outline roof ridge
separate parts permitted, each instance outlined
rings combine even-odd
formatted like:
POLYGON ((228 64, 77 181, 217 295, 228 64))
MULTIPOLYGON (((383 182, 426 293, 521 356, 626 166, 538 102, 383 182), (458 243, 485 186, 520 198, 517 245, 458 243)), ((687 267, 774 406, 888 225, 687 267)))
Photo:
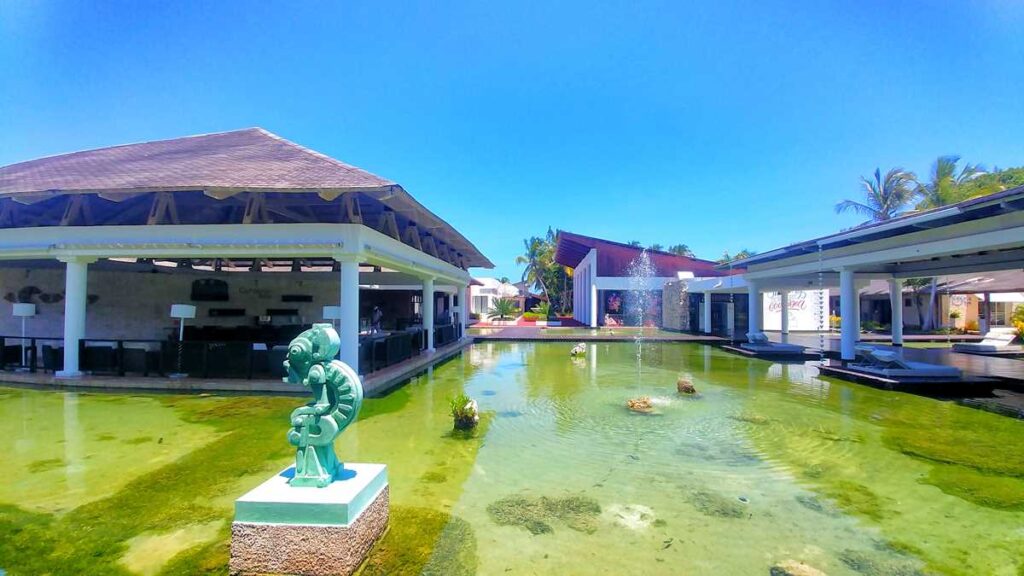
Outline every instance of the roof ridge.
POLYGON ((619 246, 625 248, 646 251, 650 253, 659 254, 671 257, 686 259, 692 261, 717 265, 718 263, 713 261, 695 257, 675 254, 664 250, 657 250, 641 246, 636 246, 620 242, 571 232, 563 230, 558 230, 559 233, 563 233, 579 237, 586 238, 619 246))
POLYGON ((98 148, 82 149, 68 152, 61 152, 37 157, 1 166, 0 169, 6 168, 37 161, 94 152, 117 149, 132 146, 138 146, 142 145, 184 140, 203 137, 216 136, 227 134, 251 131, 259 131, 274 136, 259 126, 229 130, 184 136, 172 138, 164 138, 153 140, 147 140, 106 146, 102 146, 98 148))
POLYGON ((261 127, 253 128, 268 137, 306 153, 333 164, 349 172, 359 172, 390 183, 391 185, 398 186, 394 181, 363 169, 346 163, 336 159, 326 154, 299 144, 281 136, 271 132, 261 127))

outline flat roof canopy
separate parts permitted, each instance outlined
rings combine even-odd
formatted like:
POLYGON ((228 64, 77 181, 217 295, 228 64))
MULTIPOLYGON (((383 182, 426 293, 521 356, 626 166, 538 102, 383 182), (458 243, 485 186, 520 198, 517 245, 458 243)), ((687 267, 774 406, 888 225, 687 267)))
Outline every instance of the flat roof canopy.
POLYGON ((791 245, 728 264, 723 268, 744 269, 746 278, 760 280, 787 277, 803 277, 812 282, 816 274, 849 270, 866 277, 870 276, 903 278, 930 277, 1024 268, 1024 186, 935 209, 863 226, 831 235, 791 245))
POLYGON ((470 267, 493 268, 493 264, 454 228, 421 205, 398 184, 293 143, 260 128, 110 147, 43 158, 0 167, 0 228, 133 226, 176 225, 344 223, 364 225, 464 270, 470 267))

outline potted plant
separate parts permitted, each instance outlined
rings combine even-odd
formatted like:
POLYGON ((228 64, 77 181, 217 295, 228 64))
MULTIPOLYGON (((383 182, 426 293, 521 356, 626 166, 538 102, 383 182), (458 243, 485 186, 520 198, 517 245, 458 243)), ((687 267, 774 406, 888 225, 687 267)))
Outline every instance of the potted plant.
POLYGON ((479 412, 477 402, 464 394, 460 394, 455 398, 450 401, 451 414, 453 418, 453 426, 455 430, 465 431, 474 429, 479 422, 479 412))

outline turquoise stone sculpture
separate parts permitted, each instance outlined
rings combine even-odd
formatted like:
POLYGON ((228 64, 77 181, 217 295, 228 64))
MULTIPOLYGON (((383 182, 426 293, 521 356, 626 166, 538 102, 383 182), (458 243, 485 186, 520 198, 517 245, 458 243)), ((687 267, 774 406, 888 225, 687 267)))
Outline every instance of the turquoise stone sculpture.
POLYGON ((294 410, 291 415, 292 428, 288 433, 288 441, 297 448, 294 476, 288 481, 291 486, 304 487, 325 487, 337 478, 343 469, 333 449, 334 440, 356 417, 362 404, 363 392, 358 376, 353 369, 335 358, 340 348, 340 337, 331 324, 320 323, 301 333, 289 344, 288 359, 284 363, 288 376, 283 380, 294 383, 300 383, 312 392, 314 401, 294 410))

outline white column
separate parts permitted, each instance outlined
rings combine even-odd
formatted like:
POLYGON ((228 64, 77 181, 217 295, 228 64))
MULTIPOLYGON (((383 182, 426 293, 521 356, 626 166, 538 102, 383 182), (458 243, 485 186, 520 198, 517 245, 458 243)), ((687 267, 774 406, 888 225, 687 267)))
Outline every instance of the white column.
POLYGON ((853 360, 855 356, 855 348, 858 336, 856 319, 857 309, 857 292, 855 286, 853 270, 841 269, 839 274, 840 286, 841 346, 841 360, 853 360))
POLYGON ((991 312, 991 305, 990 307, 991 299, 990 294, 986 292, 987 293, 983 293, 983 299, 981 303, 983 316, 979 324, 979 330, 982 335, 986 334, 989 330, 991 322, 990 316, 991 312))
POLYGON ((423 302, 422 306, 423 328, 425 330, 426 344, 426 351, 429 353, 434 351, 434 319, 435 314, 434 287, 434 279, 431 277, 423 279, 422 298, 423 302))
POLYGON ((87 286, 87 266, 92 260, 80 258, 69 258, 61 260, 66 263, 64 321, 64 369, 57 372, 57 377, 72 378, 81 376, 79 361, 79 341, 85 338, 86 320, 87 286))
POLYGON ((447 295, 447 302, 448 314, 451 321, 453 325, 455 320, 454 315, 455 310, 454 307, 454 292, 448 292, 447 295))
POLYGON ((780 299, 781 311, 780 324, 781 328, 780 330, 784 340, 789 333, 789 310, 788 303, 789 291, 785 289, 780 291, 780 299))
POLYGON ((460 288, 459 299, 459 312, 461 328, 461 333, 463 338, 467 337, 467 331, 469 311, 468 294, 468 286, 464 286, 460 288))
POLYGON ((894 278, 888 281, 889 287, 891 310, 891 341, 894 346, 902 346, 903 342, 903 294, 902 296, 903 280, 894 278))
POLYGON ((748 280, 748 333, 760 332, 762 329, 762 324, 761 320, 762 314, 762 305, 760 288, 757 283, 748 280))
POLYGON ((340 313, 341 318, 339 322, 340 350, 340 360, 358 372, 359 368, 359 263, 357 258, 353 257, 340 260, 340 313))
POLYGON ((855 309, 855 313, 853 317, 855 322, 855 332, 857 340, 859 341, 859 336, 861 329, 861 310, 860 291, 861 287, 855 283, 855 291, 853 300, 855 309))
POLYGON ((704 334, 711 334, 712 301, 712 292, 703 292, 702 317, 702 324, 703 322, 702 330, 704 334))
POLYGON ((589 300, 588 304, 589 312, 589 321, 590 327, 595 328, 598 326, 598 293, 596 285, 592 284, 592 278, 589 288, 589 300))

